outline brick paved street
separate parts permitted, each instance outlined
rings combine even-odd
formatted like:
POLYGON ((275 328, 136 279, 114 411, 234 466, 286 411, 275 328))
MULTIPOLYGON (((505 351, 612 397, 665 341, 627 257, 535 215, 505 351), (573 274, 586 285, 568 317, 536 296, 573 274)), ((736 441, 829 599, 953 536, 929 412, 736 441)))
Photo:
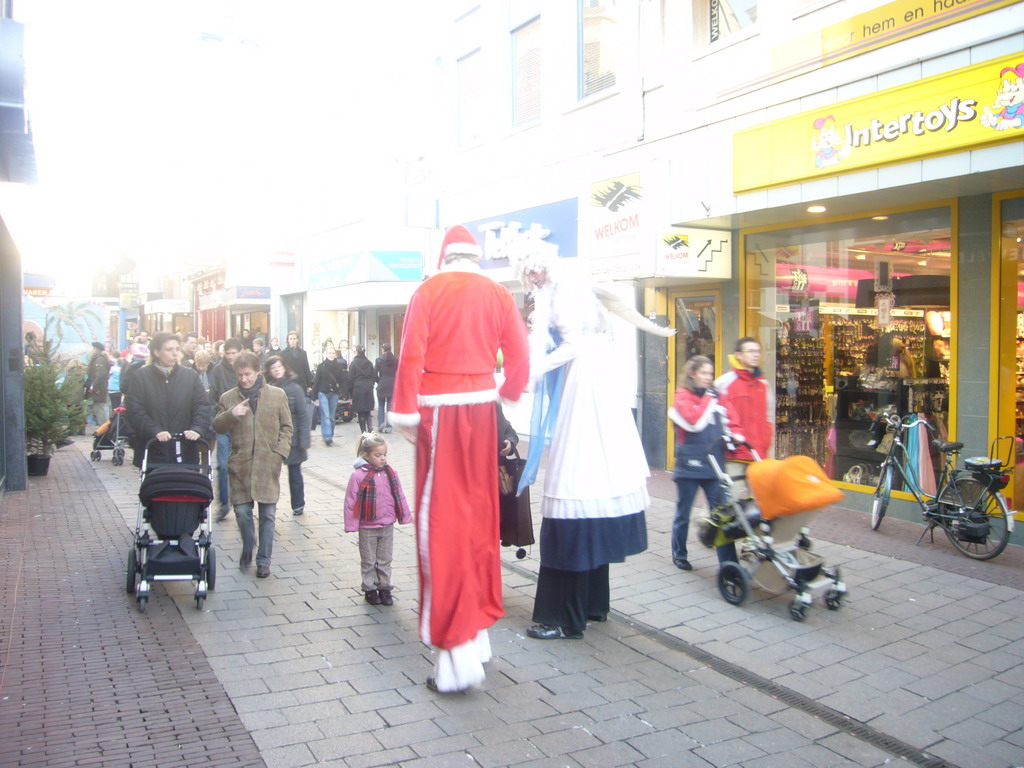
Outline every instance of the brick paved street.
MULTIPOLYGON (((123 586, 123 565, 136 515, 137 473, 129 466, 89 465, 86 438, 58 453, 50 477, 34 480, 28 494, 8 494, 0 507, 4 578, 0 736, 0 765, 227 765, 308 766, 594 766, 738 766, 787 768, 908 764, 978 768, 1024 765, 1024 558, 1016 547, 992 563, 975 563, 953 552, 946 541, 914 546, 920 527, 890 520, 874 535, 860 513, 830 509, 811 528, 817 551, 843 568, 851 599, 836 613, 815 603, 802 624, 789 620, 789 599, 755 591, 743 607, 728 606, 716 592, 714 553, 693 544, 694 572, 679 572, 667 556, 675 489, 665 472, 651 478, 650 550, 612 568, 614 617, 587 630, 584 641, 535 641, 527 638, 538 552, 518 561, 509 549, 502 552, 506 616, 490 632, 495 653, 484 688, 466 695, 436 696, 421 684, 432 667, 430 650, 418 642, 415 560, 411 526, 396 529, 396 605, 373 607, 361 600, 356 536, 342 532, 340 500, 350 471, 357 428, 340 424, 333 449, 324 446, 316 433, 306 469, 307 514, 293 518, 284 481, 271 579, 238 570, 239 535, 232 519, 216 526, 218 588, 199 612, 185 582, 157 586, 146 615, 137 613, 123 586)), ((412 448, 393 434, 391 459, 408 491, 413 485, 412 448)))

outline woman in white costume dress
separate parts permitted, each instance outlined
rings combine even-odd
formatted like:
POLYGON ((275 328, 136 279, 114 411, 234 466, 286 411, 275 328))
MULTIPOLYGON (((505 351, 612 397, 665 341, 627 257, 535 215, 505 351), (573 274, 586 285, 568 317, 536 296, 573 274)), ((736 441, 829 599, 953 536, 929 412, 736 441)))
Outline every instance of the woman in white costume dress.
POLYGON ((558 280, 556 247, 535 239, 521 246, 515 263, 525 288, 533 293, 535 305, 531 335, 531 377, 535 383, 535 418, 531 433, 531 455, 523 484, 532 483, 546 431, 551 435, 544 485, 540 542, 541 561, 530 638, 549 639, 582 637, 587 621, 604 621, 609 611, 609 562, 623 562, 627 556, 644 551, 647 546, 645 510, 649 503, 646 481, 650 474, 629 402, 622 397, 613 372, 614 358, 609 310, 646 331, 669 337, 675 331, 653 324, 609 291, 580 280, 558 280), (550 402, 550 413, 539 414, 545 402, 550 402))

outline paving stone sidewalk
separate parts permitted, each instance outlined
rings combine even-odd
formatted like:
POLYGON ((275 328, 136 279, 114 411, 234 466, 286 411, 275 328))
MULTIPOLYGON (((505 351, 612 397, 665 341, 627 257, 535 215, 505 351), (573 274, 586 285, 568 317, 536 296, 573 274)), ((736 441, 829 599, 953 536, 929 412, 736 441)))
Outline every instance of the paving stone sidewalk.
MULTIPOLYGON (((342 531, 340 506, 358 429, 340 424, 333 448, 326 448, 314 433, 310 461, 305 464, 308 513, 296 519, 288 511, 286 481, 282 485, 272 577, 257 581, 252 571, 238 571, 239 536, 231 519, 215 526, 219 565, 217 589, 199 612, 186 584, 158 585, 147 614, 131 616, 136 625, 167 615, 179 630, 190 630, 268 766, 686 766, 873 766, 899 763, 970 768, 1024 765, 1024 619, 1020 589, 1003 577, 1019 566, 1019 550, 978 565, 936 545, 913 547, 914 525, 887 521, 886 532, 848 546, 842 536, 866 528, 862 515, 847 511, 824 513, 815 542, 829 564, 842 565, 852 594, 842 609, 833 613, 817 603, 802 624, 789 620, 788 599, 755 592, 745 606, 728 606, 716 593, 714 554, 693 544, 694 572, 678 572, 667 556, 675 489, 664 472, 651 477, 650 550, 612 568, 614 617, 587 630, 585 640, 544 642, 527 639, 538 552, 517 561, 510 549, 503 552, 506 616, 490 632, 495 653, 484 688, 468 695, 436 696, 421 684, 432 667, 431 651, 418 642, 413 531, 408 525, 396 529, 395 566, 396 604, 390 608, 367 606, 360 595, 357 538, 342 531)), ((134 527, 138 476, 130 467, 113 467, 107 458, 94 467, 109 496, 96 502, 134 527)), ((132 615, 119 570, 110 590, 95 593, 105 615, 132 615)), ((413 485, 412 448, 394 434, 390 459, 408 489, 413 485)), ((60 462, 87 464, 88 442, 80 441, 60 462)), ((0 537, 8 537, 10 495, 0 511, 0 537)), ((127 534, 105 535, 127 552, 127 534)))

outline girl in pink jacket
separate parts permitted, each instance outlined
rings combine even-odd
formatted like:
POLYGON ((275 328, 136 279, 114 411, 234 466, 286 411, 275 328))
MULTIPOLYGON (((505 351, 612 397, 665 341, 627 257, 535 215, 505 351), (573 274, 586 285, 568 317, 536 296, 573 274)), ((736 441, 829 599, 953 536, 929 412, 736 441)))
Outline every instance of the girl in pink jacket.
POLYGON ((362 588, 366 602, 372 605, 393 605, 391 567, 393 547, 393 530, 395 522, 403 524, 411 522, 412 516, 397 473, 387 462, 388 444, 380 434, 364 432, 357 441, 357 458, 347 486, 344 515, 346 532, 358 532, 362 579, 362 588))

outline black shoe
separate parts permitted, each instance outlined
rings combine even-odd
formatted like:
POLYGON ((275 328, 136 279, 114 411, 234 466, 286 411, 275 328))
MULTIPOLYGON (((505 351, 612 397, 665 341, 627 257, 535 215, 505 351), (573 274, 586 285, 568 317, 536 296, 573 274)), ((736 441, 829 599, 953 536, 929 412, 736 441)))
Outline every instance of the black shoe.
POLYGON ((463 694, 472 689, 469 688, 442 692, 438 689, 435 677, 431 674, 426 680, 425 684, 429 691, 443 695, 456 694, 463 694))
POLYGON ((229 505, 221 504, 215 518, 215 522, 220 522, 224 520, 227 516, 230 509, 229 505))
POLYGON ((243 551, 239 559, 239 567, 244 569, 250 565, 252 561, 252 552, 247 552, 243 551))
POLYGON ((561 627, 539 624, 527 628, 527 635, 532 638, 545 640, 552 639, 582 639, 583 633, 566 634, 561 627))
POLYGON ((383 589, 382 587, 379 591, 380 604, 387 606, 393 605, 393 598, 391 593, 391 589, 383 589))
POLYGON ((679 570, 687 571, 692 571, 692 566, 687 559, 674 559, 673 562, 679 570))
POLYGON ((375 590, 369 590, 365 592, 364 597, 366 602, 372 605, 380 605, 382 601, 380 594, 378 590, 374 589, 375 590))
POLYGON ((333 439, 331 438, 326 438, 328 439, 324 439, 324 442, 325 446, 330 447, 333 445, 333 439))
POLYGON ((588 615, 586 619, 590 622, 602 623, 606 622, 608 617, 607 614, 601 614, 597 615, 588 615))
POLYGON ((269 577, 270 573, 270 565, 257 565, 256 578, 265 578, 269 577))
POLYGON ((294 509, 292 510, 293 516, 300 516, 304 514, 304 507, 299 507, 301 508, 294 509))

